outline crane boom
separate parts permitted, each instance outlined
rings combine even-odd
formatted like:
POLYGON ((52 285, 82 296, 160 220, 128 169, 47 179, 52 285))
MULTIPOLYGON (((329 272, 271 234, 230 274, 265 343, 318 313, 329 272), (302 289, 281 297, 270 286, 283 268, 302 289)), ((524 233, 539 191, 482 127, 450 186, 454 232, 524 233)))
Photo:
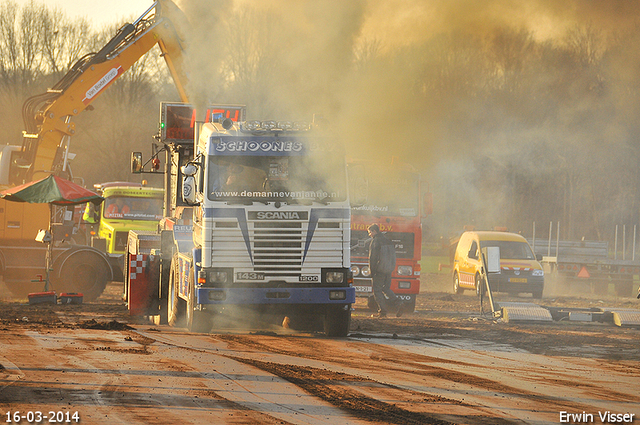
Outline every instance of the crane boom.
MULTIPOLYGON (((183 68, 184 42, 178 30, 188 24, 182 11, 170 0, 157 0, 134 22, 123 25, 109 42, 96 53, 90 53, 80 58, 56 84, 44 93, 33 96, 24 102, 22 114, 25 127, 22 145, 8 145, 0 148, 0 184, 4 187, 17 185, 53 174, 70 179, 71 175, 67 163, 70 137, 76 132, 72 119, 86 109, 92 109, 91 103, 132 66, 157 44, 167 64, 182 101, 188 102, 185 87, 187 79, 183 68)), ((49 227, 49 208, 45 205, 10 202, 2 199, 0 205, 0 273, 6 286, 14 295, 24 296, 41 285, 32 279, 39 274, 44 275, 45 267, 41 244, 34 240, 40 229, 49 227)), ((99 296, 108 281, 113 280, 113 269, 104 253, 94 247, 74 245, 69 249, 60 245, 53 248, 53 278, 56 290, 84 293, 87 300, 99 296), (92 278, 75 279, 79 272, 92 278)))
POLYGON ((123 25, 117 33, 99 52, 86 55, 78 61, 56 85, 45 93, 28 98, 23 107, 23 119, 25 123, 23 146, 18 159, 11 164, 19 168, 11 175, 17 177, 12 183, 17 184, 37 178, 39 174, 61 173, 65 167, 64 154, 67 138, 75 134, 75 126, 71 119, 87 108, 108 87, 151 49, 158 44, 181 98, 182 102, 188 102, 185 87, 186 78, 182 67, 184 47, 183 41, 173 23, 173 19, 182 20, 186 19, 178 7, 169 0, 158 0, 132 24, 123 25))

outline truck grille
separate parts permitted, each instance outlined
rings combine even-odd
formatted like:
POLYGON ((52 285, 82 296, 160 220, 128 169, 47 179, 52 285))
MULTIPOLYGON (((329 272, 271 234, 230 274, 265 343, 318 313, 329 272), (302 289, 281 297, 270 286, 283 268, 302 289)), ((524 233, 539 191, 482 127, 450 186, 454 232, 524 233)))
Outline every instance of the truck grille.
POLYGON ((282 276, 299 276, 302 270, 303 242, 302 227, 302 223, 260 222, 255 222, 254 227, 254 270, 258 272, 264 272, 265 277, 282 276))
POLYGON ((232 267, 236 273, 247 272, 254 272, 264 276, 265 280, 286 280, 290 282, 300 282, 300 275, 319 275, 322 268, 332 264, 340 268, 343 263, 343 224, 336 220, 320 220, 312 231, 313 237, 309 247, 306 246, 309 231, 308 222, 276 220, 270 221, 248 220, 246 229, 239 226, 237 220, 216 220, 213 226, 211 243, 213 267, 232 267))

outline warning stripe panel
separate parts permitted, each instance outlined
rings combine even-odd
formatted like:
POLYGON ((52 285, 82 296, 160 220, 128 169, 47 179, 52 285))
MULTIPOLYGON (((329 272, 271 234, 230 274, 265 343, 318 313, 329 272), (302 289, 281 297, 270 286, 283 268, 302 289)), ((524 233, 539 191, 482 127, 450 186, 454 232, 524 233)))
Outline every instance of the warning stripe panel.
POLYGON ((142 273, 145 269, 147 265, 147 260, 150 255, 140 254, 135 255, 130 255, 129 272, 129 279, 133 280, 137 279, 138 275, 142 273))

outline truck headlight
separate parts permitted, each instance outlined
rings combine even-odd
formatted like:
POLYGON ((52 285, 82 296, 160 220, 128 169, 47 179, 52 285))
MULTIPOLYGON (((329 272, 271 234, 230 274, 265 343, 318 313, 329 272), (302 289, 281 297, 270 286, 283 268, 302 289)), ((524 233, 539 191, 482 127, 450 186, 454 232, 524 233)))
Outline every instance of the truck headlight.
POLYGON ((412 275, 413 271, 411 266, 405 265, 401 265, 397 267, 397 274, 399 275, 408 276, 412 275))
POLYGON ((356 275, 357 277, 360 272, 360 268, 356 265, 352 265, 350 268, 350 270, 355 278, 356 275))
POLYGON ((532 271, 532 276, 544 276, 544 271, 541 269, 536 269, 532 271))
POLYGON ((229 280, 229 276, 227 272, 225 271, 211 271, 209 274, 209 281, 212 283, 224 284, 228 282, 229 280))
POLYGON ((335 271, 328 271, 325 276, 326 280, 327 283, 332 284, 340 284, 344 282, 345 277, 343 272, 335 271))
POLYGON ((362 276, 366 277, 370 277, 371 275, 371 271, 369 266, 363 266, 361 270, 361 272, 362 276))

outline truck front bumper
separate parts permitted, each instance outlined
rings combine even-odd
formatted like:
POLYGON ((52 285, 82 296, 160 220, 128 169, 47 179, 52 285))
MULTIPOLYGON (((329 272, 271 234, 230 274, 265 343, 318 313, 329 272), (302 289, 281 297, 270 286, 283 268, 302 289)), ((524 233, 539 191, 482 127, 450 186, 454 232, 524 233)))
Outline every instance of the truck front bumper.
POLYGON ((196 287, 196 303, 201 304, 228 305, 266 305, 281 304, 288 305, 311 304, 342 305, 355 303, 355 287, 315 287, 293 288, 218 288, 196 287))

